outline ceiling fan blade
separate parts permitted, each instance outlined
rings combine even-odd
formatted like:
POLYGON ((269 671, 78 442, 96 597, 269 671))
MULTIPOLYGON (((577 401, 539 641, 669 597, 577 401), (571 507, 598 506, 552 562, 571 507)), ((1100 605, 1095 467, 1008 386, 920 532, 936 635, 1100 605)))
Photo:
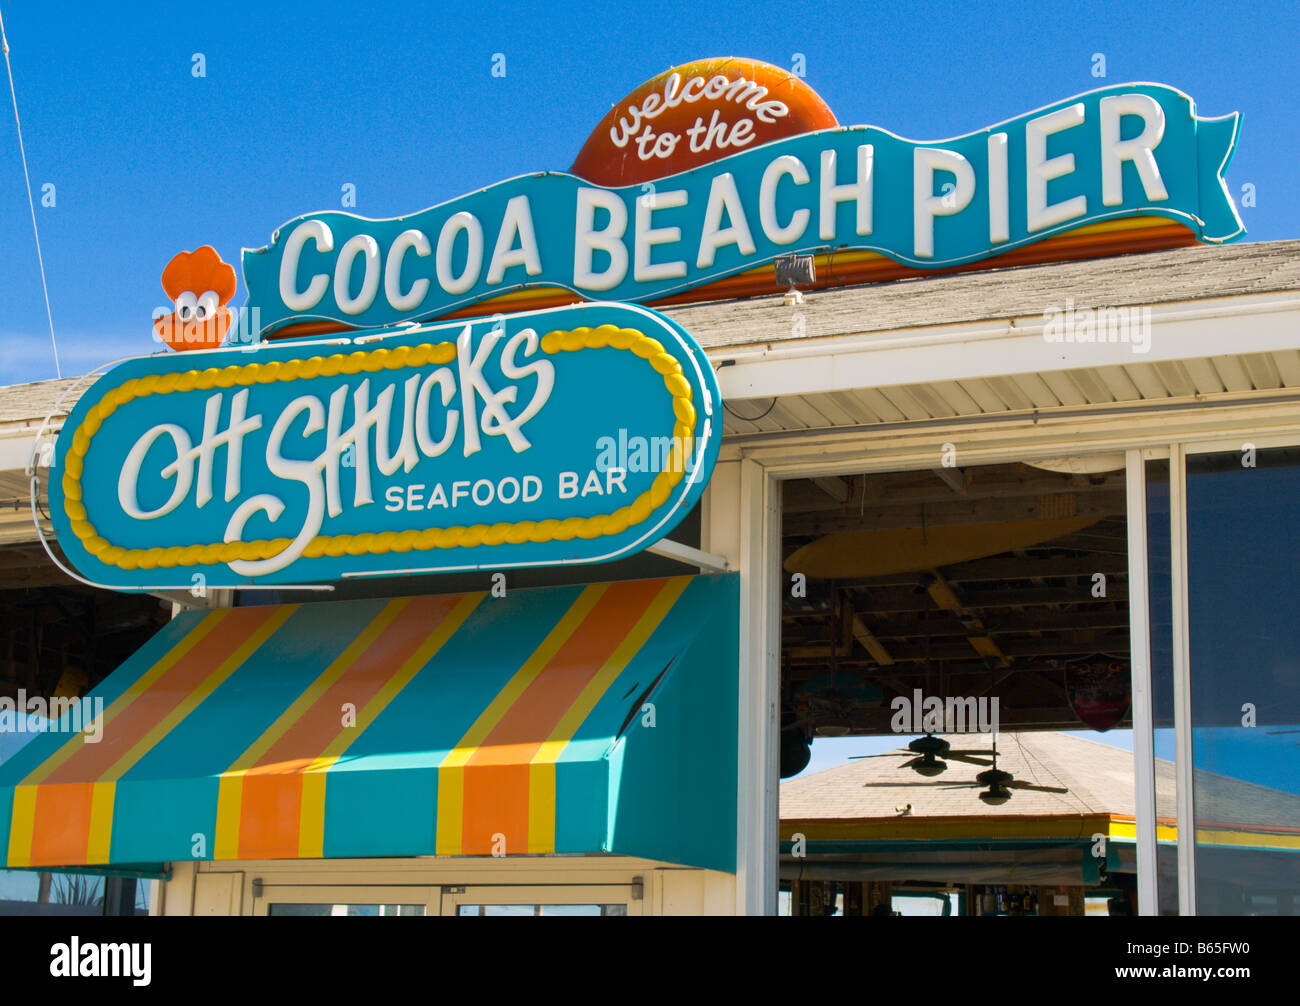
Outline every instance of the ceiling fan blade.
POLYGON ((849 760, 854 760, 872 758, 895 757, 893 758, 910 756, 914 753, 905 750, 882 753, 865 755, 849 756, 849 760))
POLYGON ((1055 793, 1068 793, 1070 789, 1061 787, 1052 787, 1033 784, 1017 780, 1012 780, 1003 784, 1005 787, 1019 789, 1055 793))
POLYGON ((992 749, 949 749, 947 753, 952 754, 988 755, 995 753, 992 749))
POLYGON ((972 757, 949 751, 945 757, 950 760, 982 766, 992 766, 992 761, 988 759, 972 757))
MULTIPOLYGON (((953 784, 940 780, 919 780, 917 781, 881 782, 870 782, 862 784, 864 788, 869 787, 873 788, 894 787, 935 786, 945 785, 952 789, 953 784)), ((975 785, 973 784, 956 784, 959 785, 975 785)))

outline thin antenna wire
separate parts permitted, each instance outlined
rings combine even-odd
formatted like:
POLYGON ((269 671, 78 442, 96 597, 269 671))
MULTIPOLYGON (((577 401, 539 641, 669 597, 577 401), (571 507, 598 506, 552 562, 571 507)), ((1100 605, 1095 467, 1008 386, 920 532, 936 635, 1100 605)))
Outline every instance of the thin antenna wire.
POLYGON ((2 47, 7 70, 24 174, 32 221, 42 285, 57 376, 61 379, 61 370, 55 337, 47 285, 31 188, 21 129, 13 77, 9 56, 10 49, 4 29, 3 17, 0 13, 0 43, 2 47))

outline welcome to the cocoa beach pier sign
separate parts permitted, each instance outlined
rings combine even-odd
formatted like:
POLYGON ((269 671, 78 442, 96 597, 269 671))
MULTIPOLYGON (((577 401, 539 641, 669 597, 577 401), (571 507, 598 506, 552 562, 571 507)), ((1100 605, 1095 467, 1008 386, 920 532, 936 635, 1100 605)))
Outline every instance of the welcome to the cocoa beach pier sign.
POLYGON ((664 537, 700 498, 719 449, 721 399, 708 360, 686 331, 662 314, 636 304, 683 292, 714 297, 781 255, 841 251, 924 268, 960 265, 1117 217, 1164 217, 1179 236, 1226 242, 1243 231, 1223 178, 1234 147, 1239 117, 1199 118, 1190 97, 1162 84, 1126 84, 1098 90, 956 139, 918 143, 874 127, 841 127, 821 98, 797 76, 753 60, 714 59, 684 65, 648 81, 609 110, 567 172, 519 177, 401 219, 371 220, 341 212, 312 213, 282 225, 267 248, 243 253, 246 304, 232 310, 235 273, 210 246, 177 255, 162 277, 175 309, 155 319, 155 332, 182 355, 132 360, 111 370, 80 399, 60 434, 50 488, 53 521, 64 552, 87 579, 120 589, 322 582, 346 577, 603 561, 635 553, 664 537), (494 316, 447 322, 448 314, 494 316))
POLYGON ((300 322, 332 322, 358 328, 431 317, 526 286, 558 287, 589 298, 647 302, 753 268, 786 254, 832 249, 870 250, 920 268, 953 266, 982 259, 1088 224, 1129 216, 1161 216, 1184 224, 1199 240, 1222 243, 1244 232, 1223 180, 1235 143, 1240 117, 1200 118, 1189 96, 1162 84, 1124 84, 1093 91, 954 139, 918 143, 873 126, 840 127, 825 104, 800 78, 756 61, 720 59, 685 65, 649 81, 612 109, 583 147, 570 173, 542 173, 515 178, 406 217, 376 221, 340 212, 313 213, 282 224, 268 247, 243 253, 243 270, 250 300, 267 332, 300 322))

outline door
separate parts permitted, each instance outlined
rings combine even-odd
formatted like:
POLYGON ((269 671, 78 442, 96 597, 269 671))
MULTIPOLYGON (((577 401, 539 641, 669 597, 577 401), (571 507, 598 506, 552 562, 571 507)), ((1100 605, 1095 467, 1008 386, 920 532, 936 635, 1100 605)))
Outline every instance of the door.
POLYGON ((279 916, 423 916, 440 914, 441 888, 434 886, 393 885, 360 886, 352 885, 320 885, 264 884, 253 889, 252 914, 279 916))
POLYGON ((642 914, 643 890, 640 884, 602 884, 596 885, 470 885, 442 888, 442 915, 461 916, 625 916, 642 914))

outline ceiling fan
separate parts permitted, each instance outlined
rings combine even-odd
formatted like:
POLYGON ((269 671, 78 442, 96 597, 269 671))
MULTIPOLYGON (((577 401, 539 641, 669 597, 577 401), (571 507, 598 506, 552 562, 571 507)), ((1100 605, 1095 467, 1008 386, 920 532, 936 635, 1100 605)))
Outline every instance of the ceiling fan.
POLYGON ((863 679, 840 675, 838 679, 838 635, 834 628, 838 618, 832 620, 829 636, 829 675, 809 681, 795 690, 791 721, 782 725, 782 730, 802 730, 805 734, 822 737, 844 737, 852 732, 858 707, 873 698, 878 699, 880 694, 863 679))
MULTIPOLYGON (((916 756, 904 764, 923 776, 930 777, 939 775, 947 769, 947 760, 960 761, 972 764, 986 766, 995 764, 979 756, 996 754, 995 749, 953 749, 948 741, 932 734, 927 734, 910 742, 906 749, 916 756)), ((880 754, 851 756, 852 759, 892 757, 899 757, 901 752, 896 751, 880 754)))
POLYGON ((817 694, 805 696, 806 713, 783 727, 783 729, 802 729, 817 736, 828 737, 843 737, 851 732, 854 712, 858 704, 858 698, 844 689, 829 687, 817 694))
MULTIPOLYGON (((992 750, 992 766, 976 775, 974 780, 967 782, 938 781, 929 783, 887 782, 867 782, 864 787, 890 787, 928 785, 938 785, 948 789, 974 787, 984 787, 978 798, 990 806, 999 806, 1006 803, 1017 789, 1056 793, 1067 793, 1069 788, 1044 786, 1017 780, 1012 774, 997 768, 996 738, 992 750)), ((977 764, 988 764, 966 757, 959 759, 977 764)), ((939 743, 947 743, 939 738, 932 738, 939 743)))

